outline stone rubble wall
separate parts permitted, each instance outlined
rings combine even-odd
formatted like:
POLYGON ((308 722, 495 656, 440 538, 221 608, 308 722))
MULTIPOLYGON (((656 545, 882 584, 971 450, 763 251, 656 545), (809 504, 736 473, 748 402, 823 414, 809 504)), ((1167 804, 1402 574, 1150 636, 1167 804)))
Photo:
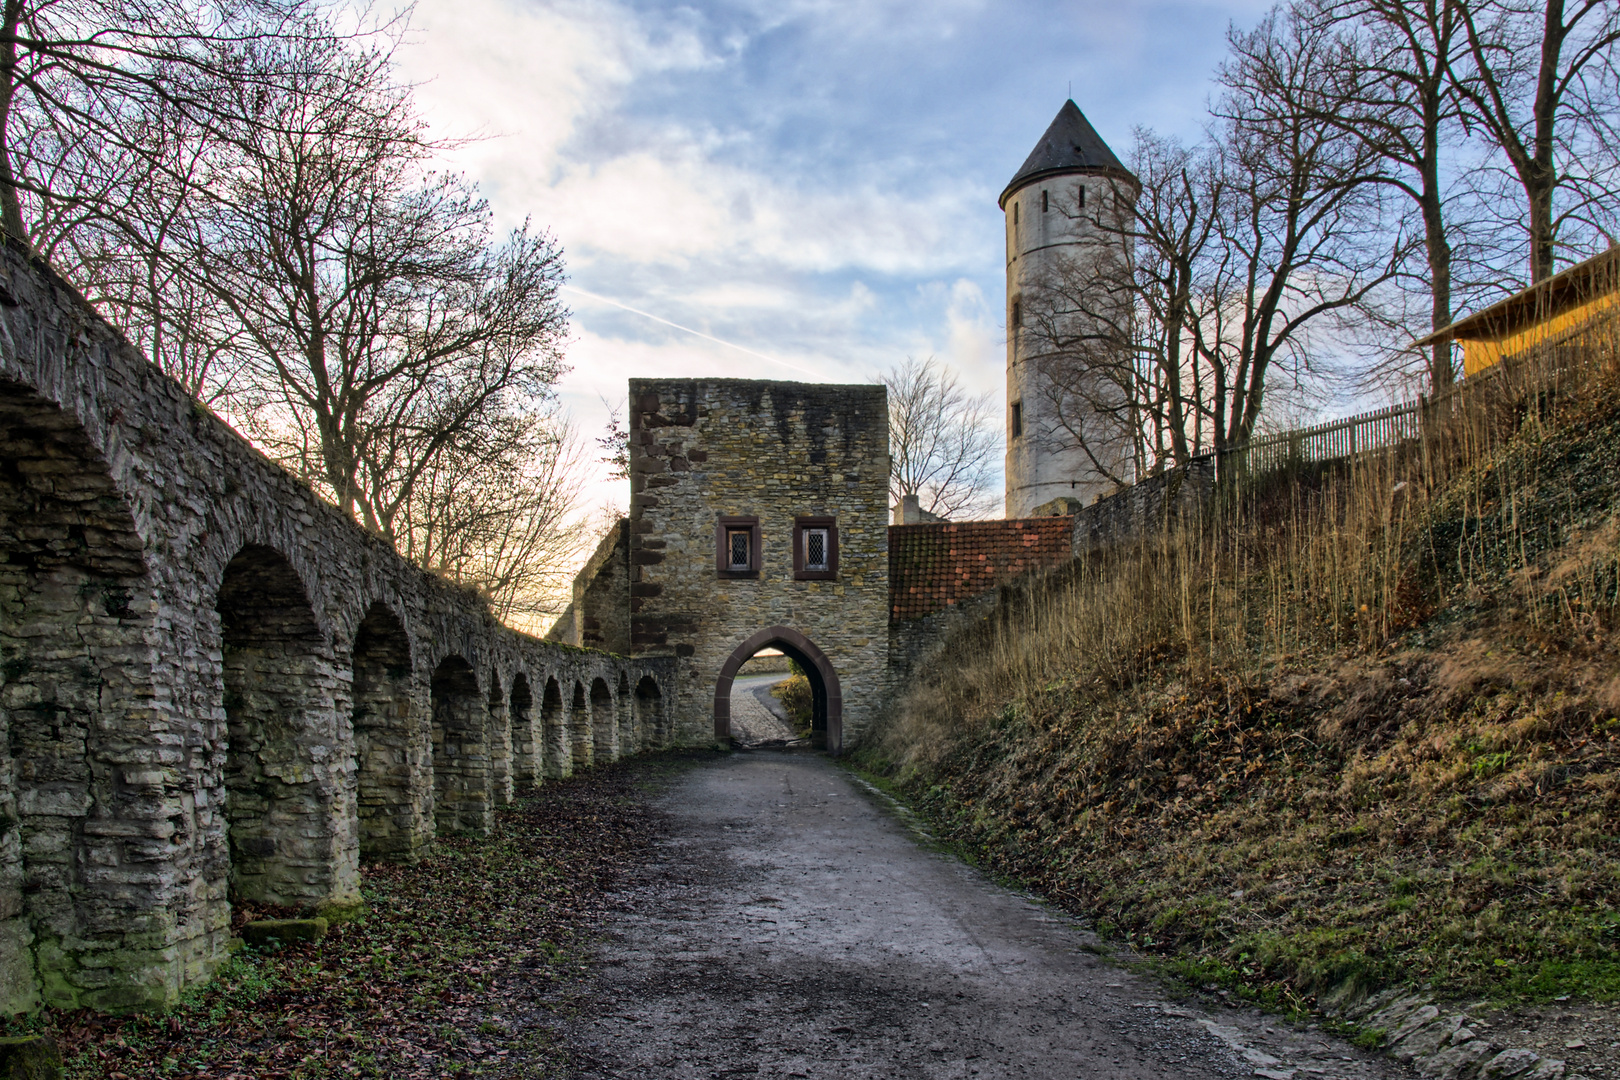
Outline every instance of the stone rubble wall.
POLYGON ((1215 488, 1215 457, 1207 456, 1164 471, 1081 508, 1074 516, 1072 549, 1075 556, 1161 530, 1179 520, 1191 521, 1201 516, 1211 504, 1215 488))
POLYGON ((7 249, 0 261, 0 493, 0 1012, 28 1011, 42 1004, 116 1010, 167 1005, 226 958, 232 896, 307 908, 356 902, 360 856, 411 860, 443 829, 483 831, 516 789, 670 737, 668 705, 679 696, 675 660, 651 655, 633 659, 539 641, 498 624, 478 597, 415 567, 263 456, 142 357, 50 272, 7 249))
POLYGON ((624 655, 630 655, 629 550, 629 525, 627 519, 620 519, 606 534, 593 555, 576 579, 572 606, 578 623, 578 644, 624 655))

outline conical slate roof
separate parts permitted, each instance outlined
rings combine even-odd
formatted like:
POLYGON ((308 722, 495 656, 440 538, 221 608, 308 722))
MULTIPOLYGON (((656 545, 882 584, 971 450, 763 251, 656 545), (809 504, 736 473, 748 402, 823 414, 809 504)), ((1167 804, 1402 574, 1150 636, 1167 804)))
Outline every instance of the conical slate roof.
POLYGON ((1103 140, 1072 99, 1066 101, 1032 152, 1004 190, 999 201, 1003 204, 1010 193, 1036 178, 1051 174, 1080 172, 1109 173, 1124 176, 1131 175, 1103 140))

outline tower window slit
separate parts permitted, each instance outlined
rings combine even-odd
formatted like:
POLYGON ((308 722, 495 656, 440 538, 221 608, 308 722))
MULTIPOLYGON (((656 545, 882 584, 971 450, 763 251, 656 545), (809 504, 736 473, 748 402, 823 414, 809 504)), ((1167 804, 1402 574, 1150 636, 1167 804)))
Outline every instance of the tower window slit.
POLYGON ((1013 402, 1011 406, 1010 428, 1012 437, 1017 438, 1022 435, 1022 407, 1021 402, 1013 402))
POLYGON ((1044 190, 1041 193, 1041 209, 1044 214, 1049 211, 1049 198, 1048 191, 1044 190))

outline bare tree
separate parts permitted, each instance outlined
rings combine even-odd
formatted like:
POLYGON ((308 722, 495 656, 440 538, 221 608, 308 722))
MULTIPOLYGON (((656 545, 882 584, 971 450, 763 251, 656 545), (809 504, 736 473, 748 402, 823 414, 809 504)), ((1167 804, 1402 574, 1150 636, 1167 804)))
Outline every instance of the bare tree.
POLYGON ((996 460, 1001 448, 998 417, 988 395, 974 396, 962 387, 955 373, 932 358, 920 361, 909 357, 879 379, 888 390, 891 498, 897 503, 906 495, 918 495, 923 510, 945 517, 988 513, 995 503, 996 460))
POLYGON ((572 568, 594 538, 593 525, 581 512, 583 446, 570 423, 552 407, 488 417, 433 456, 412 489, 410 503, 399 516, 399 550, 410 559, 474 588, 487 597, 498 619, 537 632, 568 604, 572 568))
POLYGON ((1473 67, 1454 81, 1467 106, 1466 116, 1505 154, 1525 200, 1532 283, 1554 274, 1566 225, 1581 221, 1614 243, 1612 204, 1620 197, 1620 132, 1616 126, 1620 108, 1620 70, 1614 54, 1620 39, 1620 6, 1609 0, 1455 0, 1462 14, 1473 67))
POLYGON ((147 140, 154 123, 185 127, 196 137, 209 140, 245 118, 237 107, 244 96, 229 89, 294 90, 304 87, 310 50, 276 47, 289 42, 313 44, 338 40, 334 24, 309 0, 218 0, 193 3, 167 0, 8 0, 0 17, 0 228, 15 241, 30 245, 40 239, 38 232, 65 217, 100 216, 129 203, 117 195, 128 176, 167 165, 147 140))
POLYGON ((141 156, 86 140, 62 165, 63 171, 79 168, 79 159, 95 157, 125 178, 118 185, 105 187, 100 198, 64 202, 45 197, 30 204, 43 213, 34 224, 35 252, 74 282, 92 304, 163 370, 204 403, 219 404, 233 392, 237 371, 233 350, 241 332, 220 300, 199 282, 184 252, 195 249, 200 228, 195 185, 216 150, 180 116, 159 114, 143 120, 141 156))
POLYGON ((393 76, 390 35, 339 36, 306 0, 249 0, 171 8, 166 0, 70 0, 66 3, 7 6, 9 37, 0 37, 0 160, 0 214, 13 238, 24 237, 192 393, 222 409, 267 452, 414 560, 484 592, 499 615, 531 622, 554 608, 561 575, 581 543, 577 439, 553 405, 567 315, 559 301, 562 255, 550 237, 524 227, 497 241, 486 205, 465 181, 430 171, 438 146, 424 138, 407 91, 393 76))
POLYGON ((1198 330, 1198 349, 1211 374, 1211 409, 1217 448, 1248 442, 1260 420, 1268 380, 1279 374, 1298 381, 1316 370, 1309 333, 1334 320, 1374 317, 1380 287, 1395 278, 1406 251, 1380 243, 1384 158, 1364 141, 1345 139, 1336 124, 1314 117, 1309 104, 1320 99, 1322 81, 1331 77, 1332 43, 1322 27, 1273 10, 1251 33, 1231 33, 1232 55, 1220 70, 1226 183, 1217 258, 1210 269, 1208 300, 1198 330))
POLYGON ((1083 449, 1098 473, 1123 484, 1164 466, 1250 440, 1260 422, 1269 385, 1278 378, 1303 386, 1321 371, 1321 353, 1312 347, 1315 332, 1380 316, 1378 291, 1394 277, 1404 253, 1381 228, 1380 155, 1362 141, 1344 138, 1336 122, 1312 115, 1333 73, 1324 43, 1329 29, 1275 12, 1250 34, 1233 33, 1231 58, 1221 71, 1226 91, 1208 146, 1189 148, 1141 131, 1130 163, 1140 187, 1115 181, 1113 198, 1088 211, 1087 225, 1107 242, 1108 259, 1087 252, 1026 293, 1026 322, 1038 337, 1046 389, 1068 445, 1083 449))
POLYGON ((419 485, 437 461, 493 417, 522 412, 544 400, 563 369, 561 351, 567 315, 558 298, 562 255, 548 236, 519 229, 500 244, 492 242, 489 207, 462 180, 426 171, 428 152, 404 94, 387 82, 388 67, 374 56, 356 53, 316 93, 261 94, 240 104, 248 117, 227 161, 201 190, 200 223, 184 253, 187 272, 224 307, 238 332, 233 351, 242 368, 231 404, 263 447, 371 528, 397 541, 419 485))
MULTIPOLYGON (((1453 240, 1448 223, 1447 155, 1461 137, 1453 66, 1467 47, 1461 7, 1457 0, 1307 0, 1292 7, 1291 18, 1316 25, 1310 37, 1321 43, 1326 61, 1323 77, 1300 86, 1298 98, 1311 120, 1334 127, 1343 137, 1355 140, 1388 167, 1372 174, 1373 180, 1405 195, 1419 217, 1425 270, 1421 287, 1430 297, 1429 329, 1440 329, 1453 321, 1453 240)), ((1435 343, 1426 359, 1430 390, 1440 392, 1452 384, 1455 374, 1450 342, 1435 343)), ((1258 65, 1255 72, 1265 74, 1270 65, 1258 65)))

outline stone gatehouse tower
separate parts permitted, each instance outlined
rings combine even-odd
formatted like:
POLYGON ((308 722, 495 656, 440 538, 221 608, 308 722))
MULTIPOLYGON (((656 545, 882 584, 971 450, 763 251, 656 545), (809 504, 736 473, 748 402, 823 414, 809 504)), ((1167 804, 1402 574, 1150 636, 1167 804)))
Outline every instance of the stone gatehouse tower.
POLYGON ((885 689, 888 648, 888 457, 886 393, 883 387, 719 379, 631 379, 629 389, 631 496, 629 534, 631 651, 636 657, 675 657, 680 689, 670 708, 676 741, 728 740, 730 685, 741 663, 761 648, 777 647, 800 662, 810 677, 815 700, 813 742, 836 752, 875 718, 885 689))
POLYGON ((1074 394, 1074 357, 1061 355, 1064 340, 1081 350, 1094 347, 1114 294, 1103 282, 1130 255, 1129 210, 1116 199, 1135 200, 1140 186, 1071 100, 1067 101, 998 200, 1005 214, 1007 303, 1007 397, 1005 477, 1006 518, 1024 518, 1056 499, 1078 500, 1062 507, 1068 514, 1112 489, 1077 441, 1074 429, 1096 421, 1085 395, 1074 394), (1064 377, 1053 379, 1053 370, 1063 370, 1064 377))

